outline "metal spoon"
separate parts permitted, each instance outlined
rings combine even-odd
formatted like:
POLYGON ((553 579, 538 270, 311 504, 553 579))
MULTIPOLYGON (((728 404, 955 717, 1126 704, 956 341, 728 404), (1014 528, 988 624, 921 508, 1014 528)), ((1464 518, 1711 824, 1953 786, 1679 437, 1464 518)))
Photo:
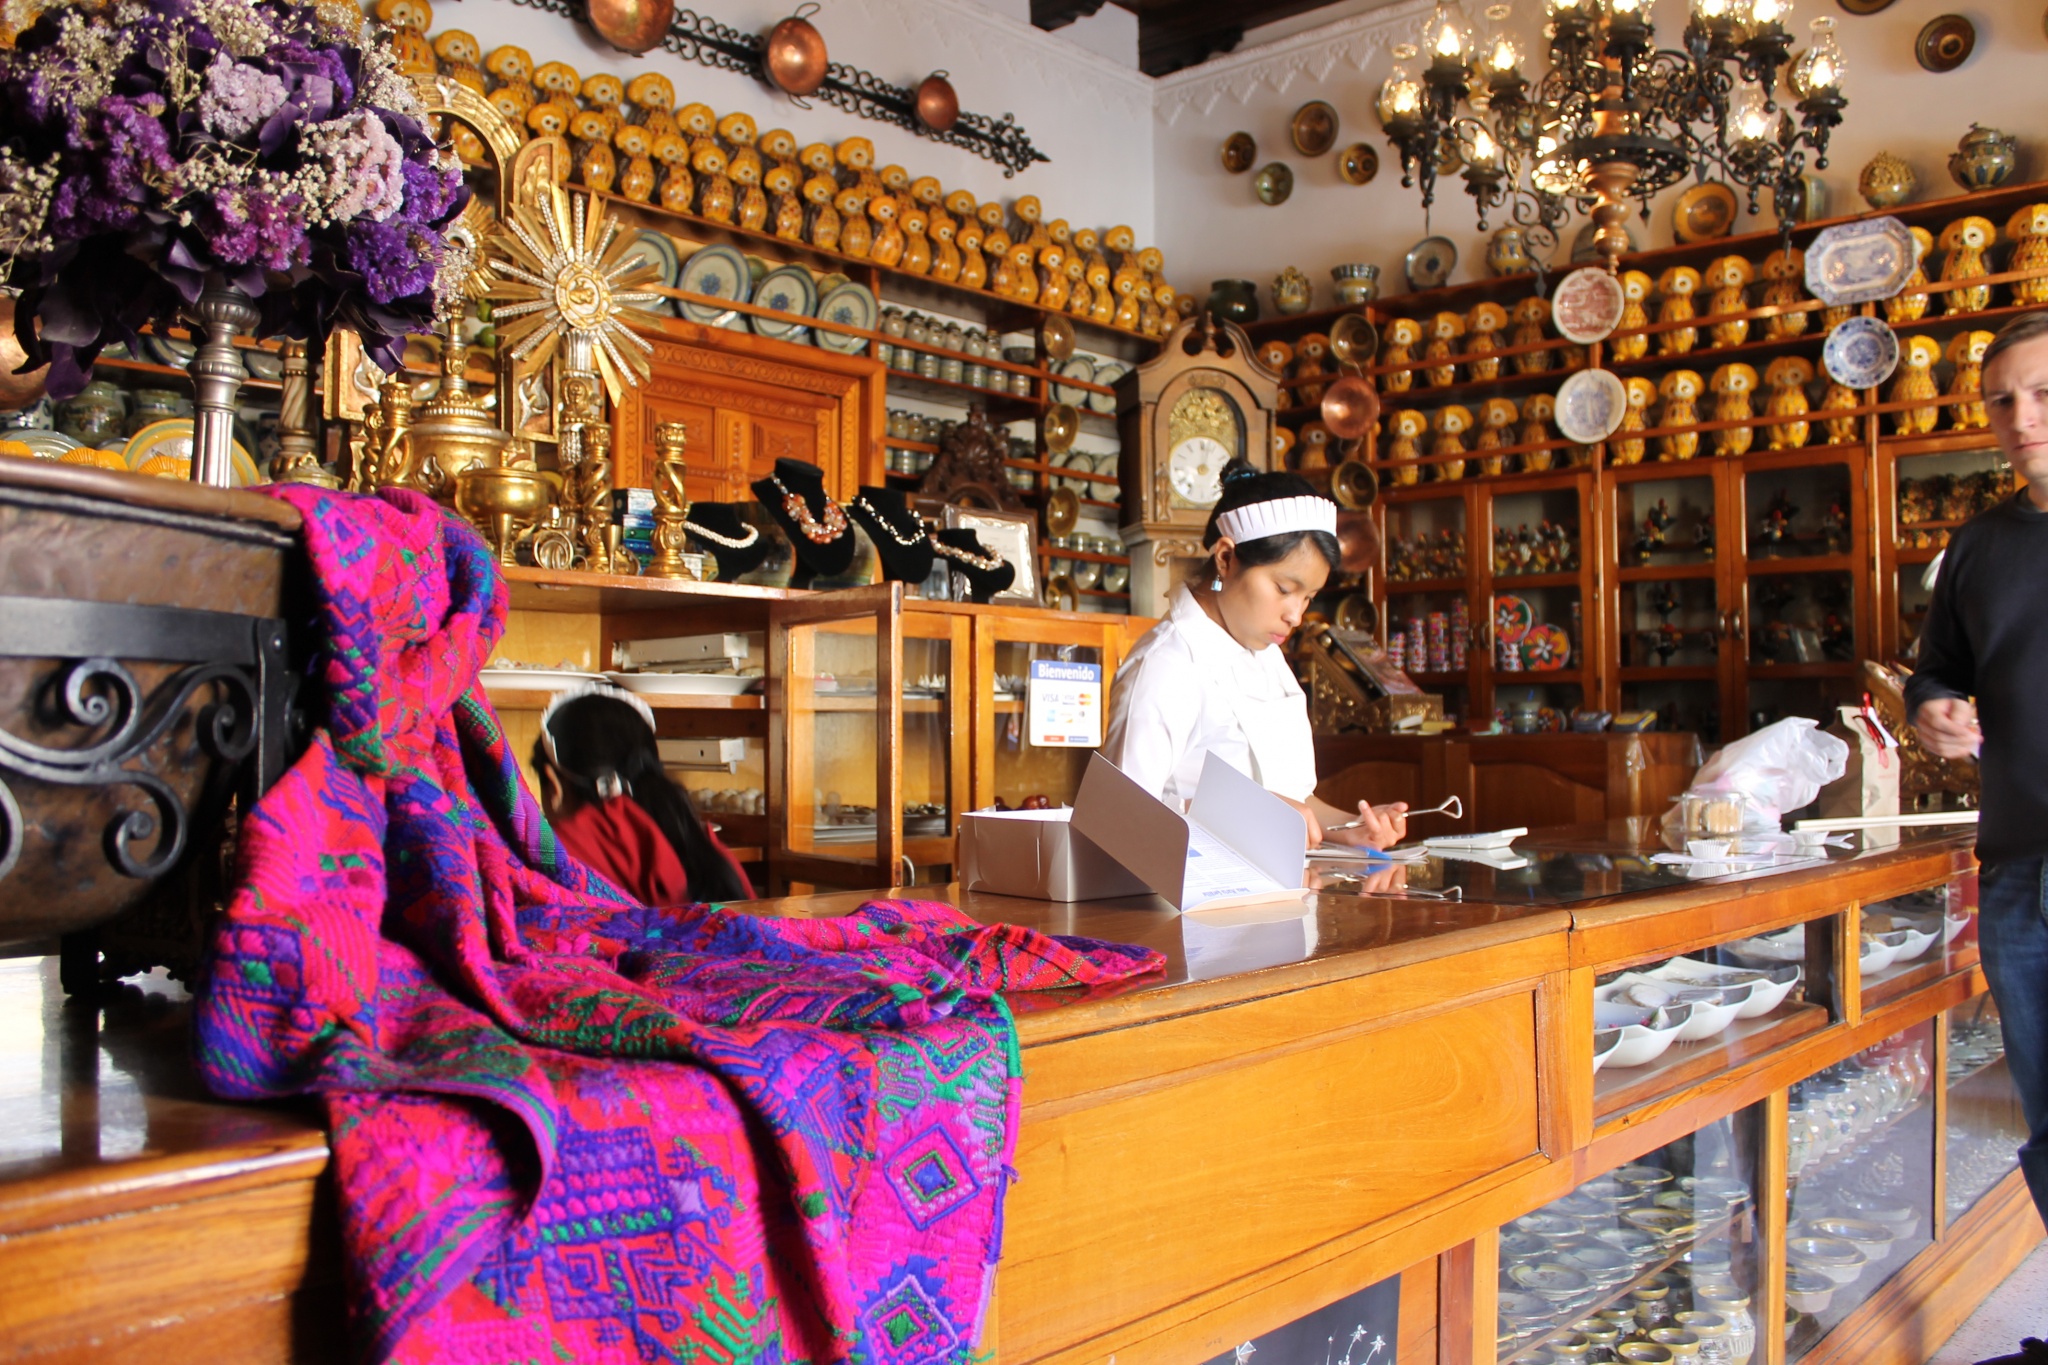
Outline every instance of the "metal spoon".
MULTIPOLYGON (((1413 809, 1405 812, 1406 817, 1412 819, 1419 816, 1438 814, 1445 814, 1454 819, 1461 818, 1463 814, 1462 802, 1457 795, 1452 795, 1438 806, 1419 810, 1413 809)), ((1363 824, 1363 820, 1352 821, 1323 827, 1325 833, 1356 827, 1363 824)))

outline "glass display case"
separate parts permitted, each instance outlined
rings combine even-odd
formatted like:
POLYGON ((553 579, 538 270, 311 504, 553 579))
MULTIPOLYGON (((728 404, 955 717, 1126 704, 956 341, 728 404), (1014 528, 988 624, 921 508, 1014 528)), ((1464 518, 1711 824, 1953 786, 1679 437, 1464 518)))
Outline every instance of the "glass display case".
POLYGON ((1978 961, 1977 878, 1973 871, 1920 890, 1863 905, 1859 967, 1860 987, 1864 1008, 1897 997, 1941 977, 1972 967, 1978 961))
POLYGON ((2029 1129, 2007 1066, 1998 1010, 1992 996, 1985 994, 1948 1014, 1947 1092, 1945 1145, 1945 1206, 1950 1225, 2017 1168, 2016 1152, 2029 1138, 2029 1129))
POLYGON ((1912 661, 1931 591, 1930 568, 1962 523, 2011 494, 2014 477, 1995 446, 1983 432, 1950 432, 1918 438, 1885 438, 1879 442, 1880 514, 1889 523, 1879 541, 1879 587, 1887 599, 1880 621, 1880 647, 1884 656, 1912 661))
POLYGON ((1786 1119, 1787 1221, 1785 1288, 1786 1361, 1796 1361, 1935 1238, 1934 1022, 1928 1020, 1791 1087, 1786 1119))
POLYGON ((1497 1358, 1502 1362, 1691 1360, 1719 1365, 1745 1365, 1759 1354, 1754 1305, 1760 1265, 1757 1203, 1763 1129, 1760 1106, 1715 1121, 1633 1162, 1605 1172, 1543 1208, 1509 1223, 1500 1233, 1497 1358))

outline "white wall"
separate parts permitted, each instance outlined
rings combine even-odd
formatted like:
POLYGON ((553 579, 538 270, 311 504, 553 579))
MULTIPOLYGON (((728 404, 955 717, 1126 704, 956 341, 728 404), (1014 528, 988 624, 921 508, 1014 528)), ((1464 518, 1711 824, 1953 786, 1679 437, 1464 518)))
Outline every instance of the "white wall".
MULTIPOLYGON (((990 160, 819 103, 804 111, 760 80, 691 63, 659 50, 640 59, 610 49, 580 24, 500 0, 468 0, 438 7, 433 29, 460 28, 475 34, 487 50, 506 42, 525 47, 537 61, 564 60, 585 75, 608 69, 628 79, 651 66, 673 79, 680 103, 699 99, 722 115, 739 109, 755 115, 763 128, 786 127, 803 143, 866 136, 874 142, 880 160, 1005 203, 1028 192, 1040 196, 1049 217, 1064 217, 1076 226, 1129 224, 1146 243, 1153 231, 1151 80, 1135 70, 1136 20, 1119 9, 1053 34, 1032 28, 1026 0, 829 0, 813 18, 834 60, 862 68, 891 83, 913 87, 935 68, 947 71, 965 110, 997 117, 1011 111, 1036 146, 1052 159, 1010 179, 990 160), (1130 61, 1115 56, 1127 46, 1130 61)), ((795 9, 794 0, 720 0, 706 13, 736 30, 764 32, 795 9)))
MULTIPOLYGON (((1401 187, 1398 164, 1371 108, 1397 42, 1410 39, 1430 8, 1428 0, 1402 0, 1366 8, 1372 0, 1352 0, 1335 20, 1288 34, 1278 25, 1250 36, 1285 33, 1158 82, 1154 138, 1156 218, 1174 281, 1201 294, 1216 277, 1252 278, 1260 285, 1262 307, 1270 312, 1270 282, 1289 263, 1302 267, 1317 285, 1316 306, 1333 304, 1328 267, 1354 259, 1379 263, 1385 292, 1401 291, 1401 258, 1431 227, 1460 246, 1457 281, 1484 275, 1484 238, 1460 179, 1441 182, 1432 219, 1426 227, 1417 190, 1401 187), (1342 118, 1338 146, 1366 140, 1382 155, 1380 175, 1366 187, 1350 187, 1337 177, 1333 155, 1311 161, 1295 153, 1287 137, 1288 120, 1302 102, 1330 100, 1342 118), (1217 160, 1222 139, 1241 128, 1258 139, 1260 164, 1278 159, 1294 168, 1296 189, 1286 205, 1270 209, 1256 201, 1251 174, 1229 175, 1217 160)), ((1979 29, 1976 52, 1959 70, 1939 76, 1922 71, 1912 54, 1915 36, 1942 6, 1908 1, 1869 17, 1854 17, 1827 0, 1798 0, 1791 23, 1803 49, 1808 19, 1823 13, 1835 18, 1848 72, 1846 122, 1835 131, 1827 181, 1832 213, 1864 208, 1854 189, 1858 171, 1882 148, 1914 164, 1926 199, 1959 192, 1946 173, 1946 156, 1974 119, 2030 139, 2048 120, 2048 83, 2040 75, 2048 47, 2039 0, 1986 0, 1959 8, 1979 29)), ((1514 0, 1527 75, 1544 70, 1539 0, 1514 0)), ((1684 0, 1655 0, 1659 39, 1675 46, 1688 15, 1684 0)), ((1629 221, 1650 247, 1672 241, 1668 199, 1655 207, 1650 225, 1629 221)), ((2022 163, 2022 177, 2048 169, 2048 157, 2022 163)), ((1769 225, 1768 208, 1763 223, 1741 220, 1738 232, 1769 225)))

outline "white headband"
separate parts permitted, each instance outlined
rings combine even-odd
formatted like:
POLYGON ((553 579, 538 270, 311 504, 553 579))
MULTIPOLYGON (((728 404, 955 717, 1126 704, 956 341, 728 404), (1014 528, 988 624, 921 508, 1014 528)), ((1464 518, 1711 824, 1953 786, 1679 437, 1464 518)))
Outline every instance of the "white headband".
MULTIPOLYGON (((640 715, 652 734, 657 730, 656 721, 651 707, 643 698, 615 686, 598 682, 586 682, 555 694, 543 712, 540 723, 540 736, 544 750, 552 762, 561 767, 555 736, 550 727, 551 718, 563 705, 590 696, 603 696, 626 703, 640 715)), ((601 795, 612 795, 618 793, 604 790, 601 783, 601 795)))
POLYGON ((1218 533, 1240 544, 1290 532, 1317 531, 1335 535, 1338 509, 1332 500, 1319 496, 1303 495, 1249 504, 1220 514, 1217 519, 1218 533))

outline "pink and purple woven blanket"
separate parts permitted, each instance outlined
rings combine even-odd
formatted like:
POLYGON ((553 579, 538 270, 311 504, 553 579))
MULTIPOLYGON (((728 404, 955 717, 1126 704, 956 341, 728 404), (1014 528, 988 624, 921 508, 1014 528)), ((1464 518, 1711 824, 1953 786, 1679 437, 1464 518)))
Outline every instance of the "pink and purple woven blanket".
POLYGON ((1011 1020, 998 993, 1105 985, 1161 966, 1148 950, 976 924, 946 904, 880 900, 843 919, 792 920, 636 906, 566 855, 543 820, 475 676, 504 629, 503 583, 479 538, 422 497, 397 491, 376 499, 282 489, 303 516, 317 604, 312 684, 321 723, 306 754, 240 823, 238 887, 216 937, 197 1011, 199 1064, 210 1086, 227 1097, 320 1096, 331 1128, 352 1322, 363 1359, 433 1362, 857 1362, 861 1365, 939 1365, 966 1360, 977 1341, 995 1263, 1022 1079, 1011 1020))

